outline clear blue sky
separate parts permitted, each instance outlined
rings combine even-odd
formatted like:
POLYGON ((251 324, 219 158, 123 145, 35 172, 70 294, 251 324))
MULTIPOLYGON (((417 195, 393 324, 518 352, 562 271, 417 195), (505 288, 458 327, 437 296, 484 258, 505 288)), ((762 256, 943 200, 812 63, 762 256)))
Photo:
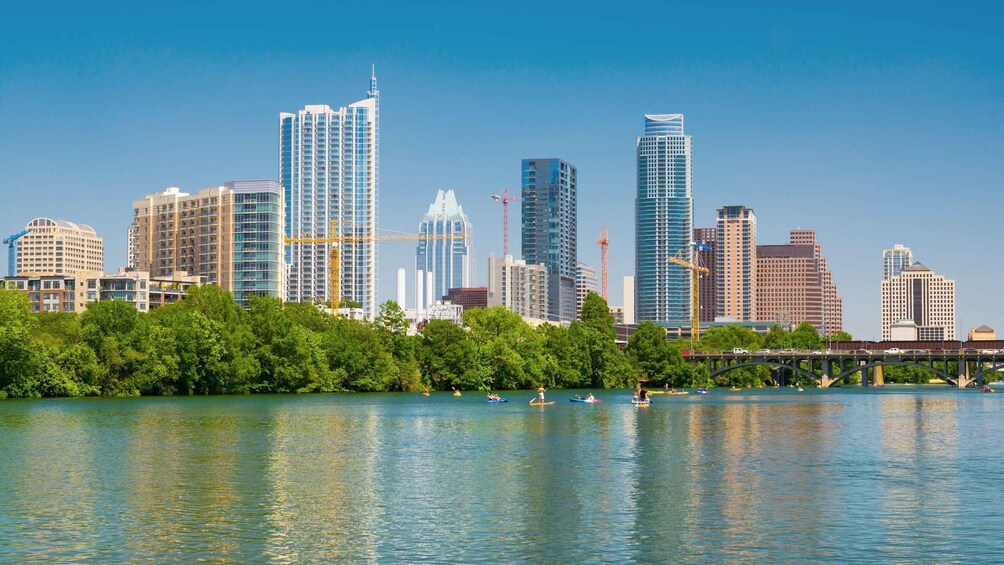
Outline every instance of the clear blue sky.
MULTIPOLYGON (((898 242, 911 246, 919 261, 957 281, 960 333, 983 322, 1004 332, 999 242, 1004 143, 1004 42, 999 26, 1003 12, 992 4, 843 2, 808 8, 806 2, 561 3, 515 2, 478 6, 471 2, 236 3, 176 2, 150 8, 132 2, 74 3, 55 1, 36 9, 27 3, 5 7, 0 26, 0 231, 12 234, 32 218, 43 215, 92 224, 105 239, 107 270, 123 264, 132 200, 173 185, 191 191, 235 179, 277 177, 277 113, 319 102, 339 106, 364 98, 371 63, 376 63, 381 92, 381 226, 413 230, 438 188, 454 188, 475 225, 478 279, 483 282, 487 254, 501 250, 501 209, 488 196, 506 185, 518 190, 521 157, 560 156, 579 167, 579 260, 598 265, 597 234, 607 223, 611 244, 611 304, 620 304, 621 276, 632 273, 636 142, 646 113, 683 113, 694 142, 695 224, 712 225, 717 206, 742 203, 757 211, 760 243, 784 242, 791 227, 816 228, 844 301, 845 327, 860 338, 879 337, 880 250, 898 242)), ((380 247, 381 298, 393 298, 394 267, 413 266, 414 246, 391 242, 380 247)), ((511 247, 518 249, 518 212, 511 219, 511 247)))

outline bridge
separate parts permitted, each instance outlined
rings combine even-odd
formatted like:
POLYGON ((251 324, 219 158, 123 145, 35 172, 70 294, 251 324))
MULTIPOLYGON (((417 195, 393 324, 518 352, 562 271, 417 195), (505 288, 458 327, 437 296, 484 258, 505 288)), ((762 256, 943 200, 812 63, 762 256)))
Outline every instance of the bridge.
POLYGON ((703 362, 708 369, 711 378, 742 367, 766 366, 772 369, 776 383, 785 387, 788 373, 792 373, 807 377, 823 388, 847 382, 854 375, 860 373, 862 386, 884 385, 883 366, 909 366, 924 369, 952 386, 963 388, 974 385, 982 386, 985 381, 997 381, 997 370, 1004 370, 1004 353, 993 350, 954 349, 950 350, 910 350, 895 352, 863 350, 845 351, 794 351, 746 353, 694 353, 685 355, 684 359, 693 365, 703 362))

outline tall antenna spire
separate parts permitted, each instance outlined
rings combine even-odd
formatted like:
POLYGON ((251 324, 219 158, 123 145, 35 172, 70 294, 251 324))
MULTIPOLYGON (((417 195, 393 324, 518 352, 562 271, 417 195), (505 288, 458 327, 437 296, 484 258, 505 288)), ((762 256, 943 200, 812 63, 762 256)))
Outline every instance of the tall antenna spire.
POLYGON ((375 73, 375 64, 372 64, 371 69, 370 89, 368 92, 369 98, 374 98, 378 97, 379 93, 377 86, 377 79, 375 73))

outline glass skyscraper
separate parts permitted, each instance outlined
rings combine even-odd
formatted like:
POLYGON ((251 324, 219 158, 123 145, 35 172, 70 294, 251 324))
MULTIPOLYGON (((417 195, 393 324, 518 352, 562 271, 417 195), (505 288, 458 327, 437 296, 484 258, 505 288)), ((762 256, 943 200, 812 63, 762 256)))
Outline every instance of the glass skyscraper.
POLYGON ((283 259, 282 254, 282 186, 274 180, 229 181, 223 185, 233 193, 233 244, 232 289, 235 300, 243 306, 248 307, 250 295, 270 296, 282 296, 283 259))
MULTIPOLYGON (((366 99, 337 109, 324 105, 307 105, 297 113, 280 113, 279 177, 284 189, 286 235, 290 237, 340 237, 340 289, 342 297, 360 303, 365 315, 371 319, 376 316, 377 298, 377 250, 374 238, 377 224, 379 173, 379 93, 374 72, 366 99), (336 233, 331 233, 331 222, 336 222, 336 233)), ((329 258, 331 243, 294 243, 286 246, 287 282, 287 300, 294 302, 328 301, 330 297, 329 258)))
POLYGON ((577 254, 577 188, 576 167, 556 157, 545 159, 523 159, 522 164, 522 193, 521 198, 522 220, 522 258, 529 264, 543 264, 548 268, 548 319, 554 321, 573 321, 577 315, 576 280, 577 254))
POLYGON ((423 217, 419 227, 419 233, 425 235, 463 235, 455 239, 419 239, 416 252, 416 269, 433 274, 433 300, 438 300, 448 293, 449 289, 471 286, 471 247, 472 226, 467 216, 457 201, 453 190, 443 191, 439 189, 435 200, 423 217))
POLYGON ((691 273, 666 259, 679 255, 690 260, 693 217, 692 170, 692 137, 684 134, 684 116, 680 114, 645 115, 645 132, 637 141, 637 168, 635 281, 636 297, 636 322, 648 320, 669 325, 689 324, 691 313, 691 273))
POLYGON ((911 249, 901 244, 896 244, 891 248, 883 250, 883 280, 890 280, 892 277, 900 275, 904 270, 913 264, 913 258, 911 249))

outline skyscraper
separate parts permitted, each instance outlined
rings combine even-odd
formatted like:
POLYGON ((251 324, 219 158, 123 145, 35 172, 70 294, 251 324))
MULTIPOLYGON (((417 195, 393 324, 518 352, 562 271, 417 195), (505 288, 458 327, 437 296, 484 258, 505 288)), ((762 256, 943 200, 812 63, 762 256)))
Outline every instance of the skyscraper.
POLYGON ((173 276, 177 270, 205 277, 208 283, 215 284, 233 293, 236 301, 247 308, 251 295, 282 297, 284 270, 282 260, 282 187, 274 180, 230 181, 221 186, 204 189, 194 196, 173 187, 133 202, 134 215, 130 231, 134 246, 131 265, 140 271, 148 271, 154 280, 173 276))
POLYGON ((757 265, 756 242, 756 218, 752 209, 741 206, 725 206, 718 209, 717 224, 716 274, 717 278, 718 315, 731 320, 746 322, 755 320, 756 310, 756 269, 757 265))
POLYGON ((545 265, 537 264, 529 264, 524 260, 514 260, 512 256, 497 257, 493 255, 488 260, 487 306, 502 306, 517 313, 522 317, 537 320, 546 320, 548 315, 548 273, 545 265))
POLYGON ((471 245, 472 227, 467 216, 457 201, 453 190, 444 191, 439 190, 434 202, 429 208, 419 225, 419 233, 425 235, 461 235, 465 237, 454 239, 419 239, 416 252, 416 269, 433 274, 433 282, 432 295, 438 298, 448 293, 451 288, 470 287, 472 282, 471 245))
POLYGON ((888 280, 900 274, 904 270, 914 263, 911 249, 900 244, 896 244, 891 248, 883 250, 883 280, 888 280))
POLYGON ((882 340, 891 340, 891 329, 894 324, 905 321, 912 321, 916 326, 918 339, 922 341, 931 341, 954 340, 956 329, 955 307, 956 297, 955 281, 934 273, 922 263, 914 263, 898 274, 882 281, 882 340))
POLYGON ((757 245, 756 294, 757 298, 755 320, 796 325, 806 321, 822 333, 829 335, 842 329, 842 300, 837 293, 837 289, 813 230, 791 229, 789 243, 784 245, 757 245))
POLYGON ((684 116, 680 114, 645 115, 645 134, 637 139, 637 174, 635 258, 636 321, 651 321, 670 324, 688 324, 691 316, 691 273, 666 261, 679 253, 690 260, 693 217, 692 167, 692 137, 684 134, 684 116))
POLYGON ((694 228, 694 241, 708 247, 696 251, 697 261, 699 265, 708 269, 708 273, 700 275, 700 322, 714 322, 718 312, 717 277, 716 253, 718 248, 717 239, 717 228, 694 228))
POLYGON ((576 316, 577 214, 577 180, 575 167, 561 159, 548 158, 544 159, 523 159, 522 164, 522 247, 523 259, 529 264, 544 264, 548 273, 548 319, 554 321, 572 321, 576 316))
MULTIPOLYGON (((353 239, 340 242, 339 280, 341 296, 360 303, 364 314, 371 319, 375 317, 377 304, 377 249, 374 237, 376 231, 379 183, 379 93, 374 72, 366 99, 337 109, 324 105, 307 105, 297 113, 281 113, 279 139, 279 177, 285 193, 285 217, 286 235, 290 237, 344 237, 353 239), (336 222, 335 233, 331 233, 332 222, 336 222)), ((286 246, 288 301, 308 303, 317 299, 330 300, 329 256, 332 243, 294 243, 286 246)))
POLYGON ((595 269, 588 265, 582 263, 578 263, 576 269, 576 311, 577 317, 581 315, 582 306, 586 296, 590 292, 599 293, 597 275, 595 269))

